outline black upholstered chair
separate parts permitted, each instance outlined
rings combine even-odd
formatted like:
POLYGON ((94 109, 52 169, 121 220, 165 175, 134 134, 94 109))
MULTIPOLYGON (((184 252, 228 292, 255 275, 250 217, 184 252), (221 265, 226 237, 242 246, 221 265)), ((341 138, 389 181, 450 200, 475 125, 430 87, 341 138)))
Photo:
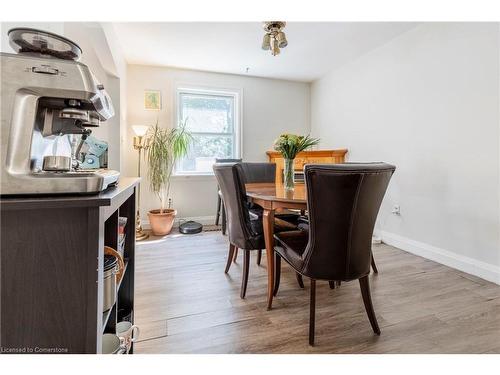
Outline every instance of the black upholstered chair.
MULTIPOLYGON (((260 250, 265 248, 262 218, 251 212, 247 200, 243 167, 241 163, 216 163, 213 167, 214 173, 217 179, 220 189, 225 207, 227 218, 229 240, 230 244, 228 257, 225 270, 225 274, 229 271, 236 249, 242 249, 244 254, 243 271, 241 290, 240 297, 244 299, 246 292, 248 279, 250 256, 250 251, 255 250, 260 250)), ((287 228, 280 226, 276 226, 275 231, 279 232, 287 228)), ((289 229, 297 229, 289 224, 289 229)))
POLYGON ((242 168, 245 180, 245 183, 275 183, 276 164, 267 162, 242 162, 242 168))
POLYGON ((316 280, 339 281, 359 280, 363 301, 373 330, 378 336, 380 332, 370 296, 369 278, 371 259, 371 243, 374 226, 379 209, 395 167, 384 163, 347 163, 330 165, 306 165, 304 169, 308 196, 309 231, 295 231, 275 234, 276 266, 275 293, 279 287, 280 262, 282 258, 297 272, 311 280, 310 305, 309 343, 314 346, 315 308, 315 300, 316 280))
MULTIPOLYGON (((309 220, 307 216, 302 215, 298 218, 297 223, 298 230, 299 229, 308 232, 309 230, 309 220)), ((372 251, 371 263, 371 267, 372 267, 374 273, 378 273, 378 268, 377 268, 374 256, 372 251)), ((331 281, 330 284, 330 288, 334 289, 335 287, 335 282, 331 281)), ((338 285, 340 285, 341 281, 337 281, 338 285)))
MULTIPOLYGON (((267 162, 241 162, 245 183, 275 183, 276 164, 267 162)), ((282 230, 288 230, 292 227, 287 224, 291 224, 295 227, 298 223, 299 215, 291 213, 279 213, 275 215, 276 225, 282 230)), ((263 208, 250 202, 248 203, 251 212, 261 218, 263 213, 263 208)), ((262 250, 259 250, 257 254, 257 264, 260 265, 262 257, 262 250)), ((234 261, 236 261, 238 250, 235 250, 234 261)))
MULTIPOLYGON (((224 204, 221 198, 221 193, 219 187, 217 189, 218 194, 217 197, 217 210, 216 214, 215 225, 219 225, 219 220, 222 219, 221 223, 222 227, 222 233, 225 234, 226 232, 226 220, 225 215, 224 204)), ((225 158, 227 159, 221 158, 216 158, 216 163, 232 163, 241 162, 242 160, 241 158, 233 159, 225 158)))

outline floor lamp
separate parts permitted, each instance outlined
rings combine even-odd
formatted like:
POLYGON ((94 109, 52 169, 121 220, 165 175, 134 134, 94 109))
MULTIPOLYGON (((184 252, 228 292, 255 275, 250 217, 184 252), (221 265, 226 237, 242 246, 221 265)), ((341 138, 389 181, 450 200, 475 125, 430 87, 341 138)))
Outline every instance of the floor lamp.
MULTIPOLYGON (((135 150, 138 150, 138 177, 141 177, 141 162, 142 150, 146 150, 149 146, 149 141, 146 139, 144 139, 144 135, 147 133, 149 126, 141 125, 132 126, 133 130, 136 135, 133 140, 133 146, 135 150)), ((147 239, 150 236, 142 230, 140 218, 140 190, 141 184, 139 184, 137 188, 137 202, 136 225, 136 241, 139 241, 147 239)))

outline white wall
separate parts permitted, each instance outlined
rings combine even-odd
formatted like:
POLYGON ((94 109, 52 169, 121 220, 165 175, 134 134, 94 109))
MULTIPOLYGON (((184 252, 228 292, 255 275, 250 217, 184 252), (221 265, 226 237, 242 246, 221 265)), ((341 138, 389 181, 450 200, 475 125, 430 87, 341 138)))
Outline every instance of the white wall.
MULTIPOLYGON (((109 52, 114 70, 113 76, 119 80, 119 99, 120 107, 116 116, 119 116, 119 129, 120 169, 121 170, 124 165, 127 148, 127 104, 127 63, 124 57, 123 51, 118 39, 114 28, 111 23, 101 23, 100 25, 105 38, 105 43, 109 52)), ((115 137, 118 138, 118 137, 115 133, 115 137)))
MULTIPOLYGON (((158 120, 161 126, 171 127, 174 120, 173 106, 174 102, 174 93, 177 85, 183 85, 242 90, 242 158, 248 161, 267 161, 265 151, 272 149, 273 140, 283 132, 308 133, 310 128, 309 119, 309 84, 277 80, 158 67, 130 65, 127 73, 127 116, 128 128, 127 150, 125 160, 125 174, 132 176, 136 176, 137 155, 132 146, 133 133, 130 126, 137 124, 152 125, 158 120), (162 97, 162 109, 158 111, 145 110, 143 100, 145 89, 160 90, 162 97)), ((179 217, 206 217, 215 215, 217 195, 215 177, 174 177, 171 194, 174 206, 178 211, 179 217)), ((144 177, 141 194, 142 219, 147 220, 146 214, 149 209, 158 208, 159 203, 153 194, 149 192, 148 182, 144 177)))
POLYGON ((313 83, 311 89, 311 127, 313 135, 321 138, 323 148, 348 147, 350 161, 385 161, 395 164, 397 168, 379 216, 378 228, 384 240, 410 251, 500 283, 499 138, 499 25, 490 23, 429 23, 418 26, 313 83), (390 213, 393 204, 401 205, 401 217, 390 213))
POLYGON ((99 128, 92 128, 92 135, 108 142, 108 156, 109 168, 117 170, 121 169, 120 140, 120 128, 125 121, 124 111, 121 105, 126 79, 126 65, 122 56, 115 46, 111 49, 109 44, 113 43, 112 34, 108 37, 99 23, 69 22, 18 22, 14 23, 2 23, 1 34, 1 52, 14 53, 8 42, 7 31, 14 27, 29 27, 49 31, 66 37, 72 40, 82 48, 83 52, 80 62, 86 64, 93 72, 97 78, 104 86, 112 99, 116 114, 113 118, 101 124, 99 128))

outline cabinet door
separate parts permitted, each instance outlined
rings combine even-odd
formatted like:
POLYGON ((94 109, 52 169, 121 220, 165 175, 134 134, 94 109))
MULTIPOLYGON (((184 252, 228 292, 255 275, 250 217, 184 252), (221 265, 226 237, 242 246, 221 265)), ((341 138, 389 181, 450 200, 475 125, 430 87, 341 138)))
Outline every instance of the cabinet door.
POLYGON ((305 158, 296 158, 294 162, 294 169, 297 170, 302 170, 304 165, 305 164, 307 159, 305 158))
POLYGON ((311 157, 309 158, 308 158, 306 163, 309 164, 325 164, 332 163, 334 162, 332 158, 330 157, 311 157))

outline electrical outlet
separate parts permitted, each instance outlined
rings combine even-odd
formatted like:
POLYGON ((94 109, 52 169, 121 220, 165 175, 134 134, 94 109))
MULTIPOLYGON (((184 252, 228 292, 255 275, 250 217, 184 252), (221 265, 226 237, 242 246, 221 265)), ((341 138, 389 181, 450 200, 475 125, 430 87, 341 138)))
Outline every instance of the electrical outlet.
POLYGON ((392 211, 390 212, 396 215, 401 215, 400 208, 400 206, 398 205, 394 205, 392 211))

